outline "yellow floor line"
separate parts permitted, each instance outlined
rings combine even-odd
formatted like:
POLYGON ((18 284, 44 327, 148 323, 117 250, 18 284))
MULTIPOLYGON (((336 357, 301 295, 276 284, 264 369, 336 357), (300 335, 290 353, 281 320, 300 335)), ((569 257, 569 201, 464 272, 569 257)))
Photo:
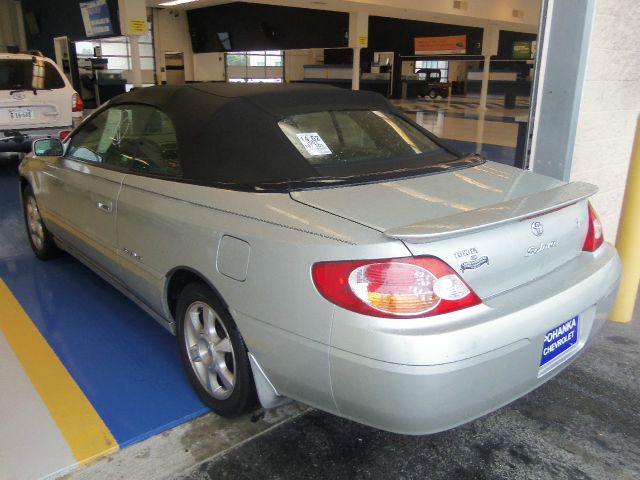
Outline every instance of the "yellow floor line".
POLYGON ((80 464, 84 464, 96 458, 118 450, 117 442, 89 401, 20 305, 4 282, 0 278, 0 328, 67 442, 74 456, 80 464))

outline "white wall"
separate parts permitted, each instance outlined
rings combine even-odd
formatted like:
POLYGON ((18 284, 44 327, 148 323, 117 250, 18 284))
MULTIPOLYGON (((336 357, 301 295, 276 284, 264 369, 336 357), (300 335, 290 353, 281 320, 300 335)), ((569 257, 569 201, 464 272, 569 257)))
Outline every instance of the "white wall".
POLYGON ((173 10, 169 8, 163 9, 154 9, 154 44, 156 60, 156 68, 161 79, 167 79, 164 75, 159 72, 160 68, 164 67, 164 52, 182 52, 184 60, 185 76, 186 81, 194 80, 194 57, 188 27, 186 11, 182 10, 173 10))
POLYGON ((572 161, 571 180, 583 180, 600 186, 600 191, 593 199, 593 203, 604 224, 605 236, 610 241, 615 240, 637 119, 640 112, 640 45, 637 40, 638 30, 640 23, 640 2, 636 0, 597 0, 584 86, 580 108, 575 147, 572 161))
POLYGON ((321 61, 317 62, 317 54, 315 49, 304 49, 302 50, 289 50, 284 52, 285 68, 285 81, 296 81, 303 80, 304 76, 304 65, 323 63, 321 61))
POLYGON ((210 53, 193 54, 194 70, 194 80, 199 81, 220 81, 225 80, 225 54, 221 52, 214 52, 210 53))

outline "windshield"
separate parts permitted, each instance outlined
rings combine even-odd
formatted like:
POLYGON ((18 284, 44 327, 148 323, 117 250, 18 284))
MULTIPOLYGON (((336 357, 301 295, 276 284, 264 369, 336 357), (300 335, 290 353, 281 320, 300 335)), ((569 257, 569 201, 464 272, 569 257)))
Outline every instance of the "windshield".
POLYGON ((343 111, 335 110, 291 115, 278 122, 281 130, 302 156, 321 176, 338 177, 352 177, 356 175, 375 175, 412 170, 424 169, 436 164, 458 158, 444 149, 423 132, 399 116, 386 112, 362 110, 343 111))
POLYGON ((57 70, 53 65, 41 58, 35 57, 32 59, 0 59, 0 90, 45 90, 63 88, 64 82, 57 70))

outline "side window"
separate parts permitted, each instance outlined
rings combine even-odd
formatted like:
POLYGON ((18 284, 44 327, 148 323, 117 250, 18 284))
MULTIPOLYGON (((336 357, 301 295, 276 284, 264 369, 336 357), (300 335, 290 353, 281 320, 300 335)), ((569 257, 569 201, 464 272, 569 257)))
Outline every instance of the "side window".
POLYGON ((154 109, 150 107, 141 105, 118 105, 104 111, 82 127, 71 139, 67 155, 82 160, 124 169, 129 169, 138 150, 140 137, 154 109))
POLYGON ((44 89, 57 89, 64 88, 65 84, 60 74, 56 68, 49 62, 45 62, 44 69, 44 89))
POLYGON ((139 148, 132 164, 132 169, 139 172, 177 177, 182 175, 180 160, 178 154, 178 148, 175 130, 171 119, 164 113, 157 109, 153 109, 145 130, 139 142, 139 148))

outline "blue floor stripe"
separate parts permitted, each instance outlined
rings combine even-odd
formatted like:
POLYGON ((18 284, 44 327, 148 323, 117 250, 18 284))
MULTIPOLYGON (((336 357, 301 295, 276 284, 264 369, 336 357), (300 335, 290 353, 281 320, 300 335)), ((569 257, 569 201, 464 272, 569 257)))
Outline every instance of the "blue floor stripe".
POLYGON ((3 166, 0 176, 0 200, 2 204, 2 233, 0 247, 0 275, 97 411, 121 446, 127 446, 208 411, 191 389, 181 366, 175 338, 124 296, 72 257, 67 256, 48 262, 41 262, 23 248, 27 241, 17 199, 17 176, 14 170, 3 166), (4 225, 20 225, 17 231, 7 232, 4 225))

